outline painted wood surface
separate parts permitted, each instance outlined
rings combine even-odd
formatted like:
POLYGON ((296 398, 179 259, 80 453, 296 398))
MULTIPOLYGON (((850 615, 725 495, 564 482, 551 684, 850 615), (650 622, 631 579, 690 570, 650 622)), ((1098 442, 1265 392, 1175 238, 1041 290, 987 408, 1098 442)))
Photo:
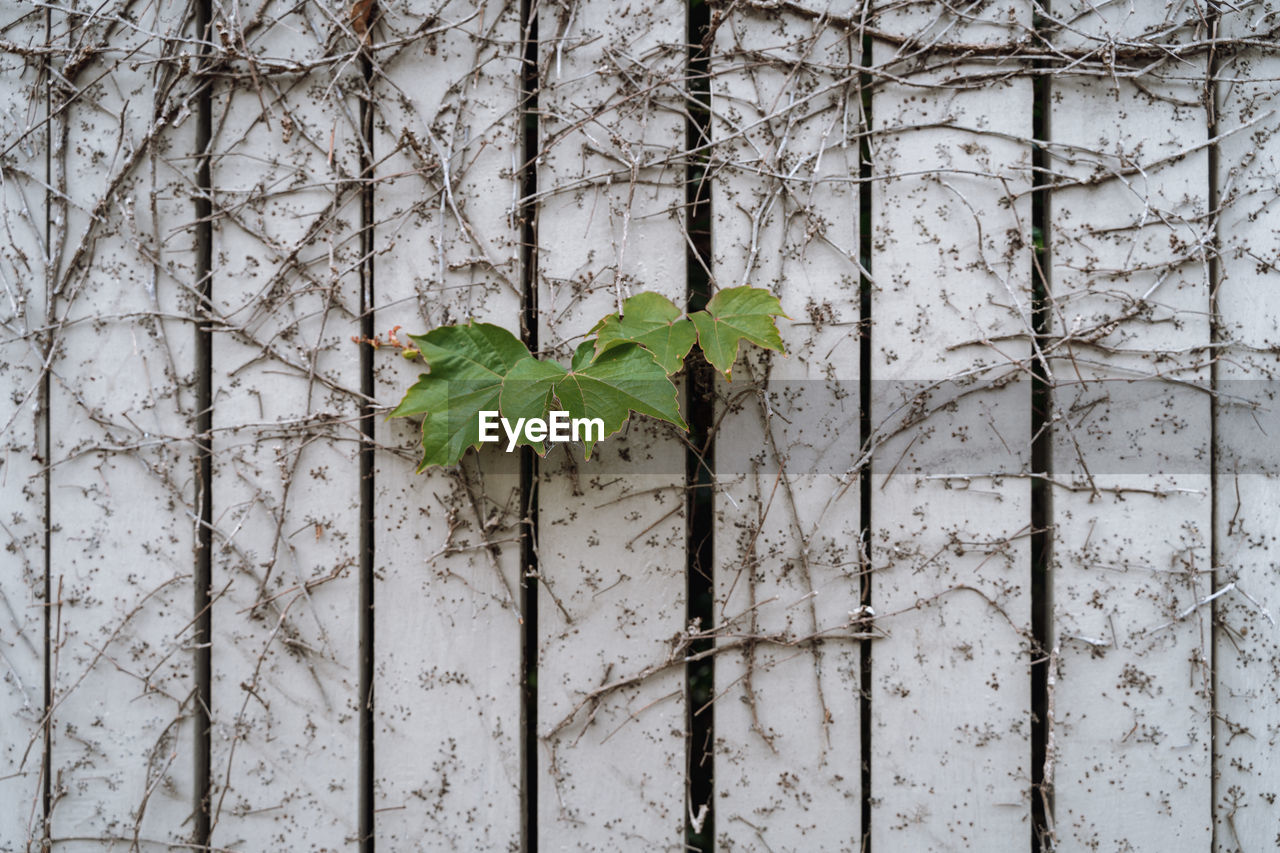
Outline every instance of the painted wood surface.
POLYGON ((719 644, 737 649, 717 656, 715 672, 715 816, 717 849, 753 851, 811 849, 861 851, 860 649, 854 619, 860 603, 861 542, 858 483, 845 476, 859 460, 859 404, 859 135, 862 129, 860 96, 843 72, 860 61, 861 43, 825 19, 820 5, 781 15, 739 10, 721 20, 712 61, 713 280, 719 289, 749 284, 779 293, 790 321, 782 323, 788 356, 741 358, 730 383, 718 383, 723 414, 716 432, 715 627, 719 644))
MULTIPOLYGON (((413 472, 421 453, 417 425, 408 421, 383 422, 379 414, 375 551, 375 845, 391 849, 516 850, 521 846, 523 778, 519 454, 486 453, 480 466, 470 457, 457 472, 413 472)), ((397 50, 380 63, 375 130, 375 327, 381 335, 401 324, 405 333, 473 319, 519 330, 523 288, 517 214, 521 152, 519 98, 522 26, 516 5, 489 1, 446 22, 429 20, 414 3, 389 6, 387 38, 405 37, 421 27, 442 29, 430 50, 397 50)), ((392 406, 424 366, 380 350, 376 357, 376 399, 392 406)))
POLYGON ((1032 845, 1032 725, 1047 724, 1046 780, 1056 849, 1272 849, 1278 832, 1273 771, 1278 655, 1274 444, 1276 25, 1274 4, 1001 2, 947 13, 935 5, 788 3, 714 4, 707 24, 713 141, 690 155, 689 3, 215 4, 209 45, 192 40, 197 4, 0 3, 0 800, 0 850, 199 849, 681 849, 704 803, 691 802, 686 587, 689 553, 686 446, 677 430, 639 419, 586 462, 560 448, 538 462, 533 494, 522 494, 519 455, 490 450, 455 469, 417 474, 414 425, 381 419, 422 365, 353 343, 369 313, 382 337, 478 318, 518 330, 530 306, 540 354, 566 358, 590 323, 645 288, 686 303, 688 168, 709 164, 713 286, 758 285, 780 293, 788 357, 744 357, 717 393, 714 637, 715 850, 1014 850, 1032 845), (1050 480, 1031 471, 1032 246, 1047 238, 1054 447, 1050 480), (213 644, 194 639, 199 503, 196 383, 213 377, 213 644), (212 79, 213 302, 201 305, 195 216, 198 85, 212 79), (197 656, 212 655, 212 839, 197 838, 197 656), (1031 607, 1052 613, 1046 718, 1033 717, 1031 607), (1051 588, 1031 602, 1031 512, 1050 498, 1051 588), (1045 234, 1031 233, 1032 115, 1047 109, 1045 234), (860 506, 860 381, 870 378, 875 462, 868 503, 860 506), (361 633, 362 542, 372 547, 373 638, 361 633), (859 178, 863 83, 871 86, 871 182, 859 178), (376 419, 372 500, 362 493, 363 412, 376 419), (199 325, 213 333, 212 363, 198 356, 199 325), (1031 76, 1052 71, 1046 98, 1033 99, 1031 76), (858 314, 864 271, 871 288, 871 316, 858 314), (536 244, 526 248, 523 215, 536 215, 536 244), (54 702, 44 740, 46 676, 54 702))
MULTIPOLYGON (((1182 58, 1175 64, 1158 64, 1141 83, 1084 73, 1064 75, 1051 83, 1049 167, 1052 175, 1050 244, 1055 356, 1053 603, 1058 676, 1054 696, 1054 801, 1059 849, 1204 848, 1210 840, 1210 610, 1196 604, 1211 593, 1208 398, 1178 382, 1208 381, 1204 349, 1209 342, 1206 210, 1208 206, 1207 114, 1202 101, 1206 68, 1200 58, 1182 58)), ((1181 27, 1180 41, 1201 37, 1200 9, 1190 2, 1175 5, 1054 9, 1068 24, 1055 35, 1055 44, 1084 49, 1181 27)))
POLYGON ((101 850, 110 847, 187 841, 194 800, 193 732, 194 686, 191 633, 193 518, 192 374, 194 325, 191 319, 194 255, 191 231, 174 225, 189 221, 191 167, 179 154, 193 149, 194 123, 176 126, 185 95, 174 66, 161 60, 180 50, 175 39, 184 33, 185 5, 165 1, 127 22, 125 5, 72 4, 51 13, 54 42, 75 46, 85 61, 63 63, 58 72, 72 87, 91 86, 92 94, 72 99, 55 93, 51 184, 56 198, 50 247, 56 265, 50 302, 54 347, 49 383, 50 527, 49 549, 51 721, 50 837, 55 850, 101 850))
POLYGON ((246 850, 279 847, 332 850, 354 848, 358 826, 357 737, 358 713, 359 367, 351 336, 359 332, 360 135, 357 98, 364 84, 356 64, 345 62, 317 77, 287 67, 324 56, 328 38, 355 40, 354 33, 337 31, 318 4, 230 4, 214 18, 250 58, 231 63, 234 71, 251 76, 267 66, 257 85, 221 86, 216 90, 212 171, 214 219, 212 310, 214 564, 212 590, 212 842, 217 846, 246 850))
POLYGON ((1027 374, 1031 320, 1030 145, 1032 93, 1028 79, 1005 80, 989 63, 930 62, 916 57, 926 43, 1001 43, 1030 23, 1030 4, 1011 3, 984 9, 976 18, 886 11, 879 25, 902 42, 874 41, 873 67, 893 80, 876 89, 871 104, 873 127, 872 247, 872 419, 876 443, 871 498, 872 602, 887 638, 873 642, 871 705, 872 848, 923 850, 1008 849, 1029 844, 1030 770, 1029 590, 1030 582, 1030 378, 1027 374), (918 97, 921 83, 942 86, 929 98, 918 97), (974 78, 990 81, 981 87, 964 84, 974 78))
MULTIPOLYGON (((620 843, 654 851, 683 848, 686 704, 680 638, 685 626, 685 447, 671 428, 637 419, 624 437, 599 446, 589 463, 563 446, 540 463, 536 552, 538 577, 537 733, 539 850, 595 849, 620 843), (592 691, 649 668, 659 668, 650 677, 592 698, 592 691)), ((684 117, 685 5, 665 0, 619 13, 611 4, 542 6, 538 18, 540 139, 537 288, 540 350, 566 359, 580 335, 632 293, 650 289, 684 304, 686 238, 682 229, 684 117)))
MULTIPOLYGON (((1278 366, 1274 350, 1280 338, 1280 303, 1275 294, 1277 219, 1268 214, 1280 175, 1280 63, 1274 55, 1254 47, 1224 58, 1216 68, 1218 153, 1214 176, 1220 207, 1217 236, 1220 249, 1215 304, 1221 355, 1217 362, 1216 383, 1222 394, 1216 407, 1214 505, 1216 548, 1213 562, 1215 591, 1234 585, 1229 592, 1214 602, 1215 849, 1232 853, 1269 849, 1280 836, 1280 821, 1275 804, 1280 791, 1273 759, 1280 735, 1280 698, 1277 694, 1277 675, 1280 671, 1280 584, 1274 571, 1279 549, 1275 507, 1280 499, 1280 462, 1273 450, 1278 366)), ((1219 32, 1229 38, 1252 38, 1275 27, 1276 4, 1257 3, 1223 14, 1219 32)))
MULTIPOLYGON (((45 623, 45 475, 43 366, 47 347, 45 295, 48 271, 46 245, 47 127, 40 59, 4 52, 0 59, 0 147, 0 227, 6 237, 0 242, 0 405, 0 494, 4 495, 0 532, 6 544, 0 551, 0 733, 0 800, 9 805, 0 811, 0 852, 23 851, 26 839, 42 835, 42 783, 46 768, 43 738, 45 623)), ((0 37, 22 45, 40 45, 46 41, 46 20, 30 6, 0 6, 0 37)))

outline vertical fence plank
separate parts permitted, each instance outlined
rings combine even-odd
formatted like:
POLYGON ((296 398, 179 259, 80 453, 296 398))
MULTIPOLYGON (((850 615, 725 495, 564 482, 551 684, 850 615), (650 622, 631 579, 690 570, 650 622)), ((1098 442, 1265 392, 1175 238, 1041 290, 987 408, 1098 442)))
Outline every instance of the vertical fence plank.
POLYGON ((725 412, 716 431, 715 625, 720 645, 742 648, 718 655, 715 672, 715 805, 717 844, 725 850, 861 850, 860 654, 852 620, 859 606, 859 489, 844 477, 859 457, 858 243, 859 219, 858 161, 861 103, 847 76, 860 59, 861 43, 851 21, 833 21, 815 4, 783 13, 738 11, 720 21, 712 60, 714 281, 719 289, 749 284, 778 293, 790 320, 780 321, 788 356, 744 359, 734 370, 732 382, 719 388, 725 412))
MULTIPOLYGON (((46 280, 46 154, 48 142, 42 62, 38 55, 25 56, 16 49, 0 50, 0 181, 0 311, 0 492, 5 496, 0 531, 7 543, 0 553, 0 731, 0 803, 0 852, 22 851, 42 830, 44 673, 45 488, 42 395, 46 280)), ((0 11, 0 37, 18 48, 40 48, 47 40, 45 14, 30 6, 7 3, 0 11)))
MULTIPOLYGON (((376 477, 375 702, 376 844, 390 849, 513 850, 520 848, 522 782, 519 456, 494 449, 465 459, 458 471, 413 472, 421 456, 420 433, 408 420, 379 423, 376 477)), ((406 39, 406 46, 380 59, 375 146, 377 168, 375 318, 380 333, 401 324, 410 332, 476 319, 519 331, 522 290, 517 206, 521 125, 518 107, 522 32, 517 3, 486 2, 444 21, 428 18, 408 2, 385 7, 385 40, 406 39)), ((376 397, 392 406, 425 367, 384 351, 377 354, 376 397)))
POLYGON ((322 3, 235 3, 215 10, 214 27, 240 49, 225 67, 230 86, 216 91, 211 173, 214 190, 213 325, 213 523, 215 527, 212 629, 212 842, 216 846, 337 850, 355 845, 358 802, 358 723, 359 357, 351 336, 359 331, 359 153, 357 36, 322 3))
POLYGON ((1208 156, 1203 54, 1156 62, 1133 49, 1144 42, 1204 38, 1196 3, 1107 5, 1053 4, 1054 43, 1092 57, 1052 80, 1048 165, 1052 175, 1050 235, 1054 396, 1053 632, 1057 649, 1052 768, 1059 850, 1202 848, 1210 842, 1210 610, 1195 603, 1210 593, 1209 402, 1207 395, 1179 382, 1206 381, 1205 347, 1209 343, 1207 269, 1208 156), (1147 72, 1140 83, 1126 76, 1136 66, 1147 72))
POLYGON ((876 26, 897 40, 873 43, 873 75, 882 81, 872 97, 873 127, 871 368, 874 457, 871 497, 872 598, 877 621, 889 635, 873 642, 871 697, 872 848, 927 850, 1002 849, 1029 844, 1030 736, 1029 624, 1030 444, 1031 227, 1029 194, 1032 93, 1029 80, 977 59, 962 65, 948 43, 1007 44, 1025 35, 1031 5, 1016 1, 985 8, 970 18, 919 9, 883 12, 876 26))
MULTIPOLYGON (((540 849, 596 849, 621 843, 665 850, 682 848, 685 737, 684 672, 674 640, 685 627, 684 446, 668 427, 635 418, 626 433, 598 447, 590 463, 560 447, 543 461, 538 487, 539 644, 537 670, 539 755, 538 824, 540 849), (654 666, 662 667, 645 679, 612 689, 607 687, 654 666)), ((684 163, 677 155, 684 143, 685 4, 664 0, 620 14, 613 4, 599 2, 544 6, 539 15, 541 147, 538 276, 539 345, 563 359, 597 319, 618 308, 621 297, 643 290, 659 291, 680 305, 685 301, 684 163)))
MULTIPOLYGON (((1219 273, 1216 301, 1220 348, 1216 374, 1218 393, 1215 498, 1216 586, 1236 585, 1230 593, 1215 603, 1215 813, 1217 850, 1238 853, 1272 848, 1280 835, 1274 755, 1280 731, 1280 629, 1280 584, 1275 569, 1278 552, 1275 508, 1280 497, 1280 457, 1273 451, 1278 364, 1274 349, 1280 337, 1280 304, 1275 287, 1278 265, 1275 218, 1271 208, 1280 174, 1279 58, 1273 50, 1254 47, 1227 53, 1217 71, 1218 149, 1215 179, 1219 195, 1219 273)), ((1219 37, 1263 41, 1274 27, 1275 4, 1265 3, 1224 11, 1219 37)))
POLYGON ((54 192, 66 200, 54 212, 53 254, 58 264, 51 303, 55 338, 50 390, 50 585, 52 596, 52 776, 51 835, 57 850, 99 850, 112 842, 145 844, 190 841, 193 804, 191 602, 193 598, 192 368, 195 335, 190 294, 194 257, 191 234, 176 225, 189 221, 194 122, 180 122, 187 84, 176 79, 187 5, 164 1, 134 13, 126 4, 71 4, 53 11, 53 36, 62 50, 51 107, 59 114, 52 151, 54 192))

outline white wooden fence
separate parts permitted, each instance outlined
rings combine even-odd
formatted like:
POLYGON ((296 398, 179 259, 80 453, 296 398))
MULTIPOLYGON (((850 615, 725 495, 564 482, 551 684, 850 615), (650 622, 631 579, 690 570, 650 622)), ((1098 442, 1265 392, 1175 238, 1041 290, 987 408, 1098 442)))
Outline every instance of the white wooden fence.
POLYGON ((1280 10, 1269 0, 907 2, 508 0, 252 0, 0 0, 0 526, 0 850, 397 850, 1268 851, 1279 845, 1280 455, 1274 452, 1280 345, 1280 10), (513 329, 542 352, 564 356, 592 322, 643 288, 684 303, 744 282, 774 290, 786 306, 787 359, 744 355, 732 383, 687 377, 692 436, 639 419, 587 464, 559 449, 542 460, 494 451, 416 475, 413 424, 382 417, 422 367, 354 340, 481 318, 513 329))

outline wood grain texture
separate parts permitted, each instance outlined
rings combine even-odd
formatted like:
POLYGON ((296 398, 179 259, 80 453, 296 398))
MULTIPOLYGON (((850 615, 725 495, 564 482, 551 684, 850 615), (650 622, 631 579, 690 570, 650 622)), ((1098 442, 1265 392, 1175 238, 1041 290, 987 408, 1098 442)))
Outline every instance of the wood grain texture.
MULTIPOLYGON (((376 475, 375 703, 376 845, 394 850, 518 850, 521 846, 523 773, 522 759, 519 456, 493 448, 467 458, 457 470, 414 472, 421 453, 419 432, 411 421, 380 421, 376 475)), ((473 318, 519 332, 522 289, 518 224, 521 26, 516 4, 487 1, 422 46, 396 52, 381 63, 376 130, 375 326, 380 333, 400 324, 411 334, 473 318)), ((376 398, 392 406, 424 366, 385 349, 376 353, 376 398)), ((387 6, 388 40, 434 25, 414 3, 387 6)))
POLYGON ((848 476, 860 455, 858 397, 859 232, 858 145, 861 103, 844 72, 859 61, 860 42, 821 20, 820 10, 813 16, 737 11, 721 21, 712 58, 713 279, 720 289, 748 284, 778 293, 790 320, 780 320, 788 355, 744 353, 729 383, 718 383, 723 413, 716 434, 715 606, 713 623, 721 645, 748 645, 717 657, 715 673, 715 816, 718 849, 751 851, 812 849, 856 851, 862 849, 859 644, 849 637, 859 605, 860 537, 859 490, 848 476))
MULTIPOLYGON (((1050 254, 1054 333, 1054 516, 1052 586, 1058 675, 1053 693, 1053 776, 1059 850, 1205 848, 1210 835, 1210 610, 1195 603, 1211 593, 1208 397, 1177 383, 1208 380, 1203 347, 1209 342, 1207 241, 1208 169, 1203 58, 1185 57, 1175 64, 1157 63, 1140 85, 1112 75, 1068 74, 1051 81, 1048 166, 1052 173, 1050 254)), ((1057 44, 1094 48, 1125 39, 1188 40, 1205 36, 1195 3, 1054 9, 1070 26, 1054 36, 1057 44)))
MULTIPOLYGON (((677 640, 685 626, 684 447, 672 428, 635 418, 622 436, 599 446, 589 463, 561 446, 542 461, 538 489, 539 644, 537 666, 538 849, 557 850, 626 846, 675 851, 683 847, 686 704, 683 666, 666 664, 683 656, 677 640), (586 702, 588 692, 653 666, 665 667, 641 681, 586 702)), ((683 147, 684 4, 665 0, 621 13, 609 4, 544 5, 539 12, 540 207, 538 221, 539 348, 564 359, 589 327, 633 292, 656 290, 682 305, 685 297, 684 164, 676 155, 683 147)))
MULTIPOLYGON (((0 801, 7 804, 0 812, 0 852, 15 853, 43 834, 42 779, 45 771, 43 738, 45 621, 44 595, 46 467, 47 449, 44 445, 43 370, 48 339, 41 331, 46 325, 47 254, 46 243, 47 129, 40 60, 5 51, 0 58, 0 152, 0 230, 0 385, 0 492, 4 497, 0 528, 5 544, 0 550, 0 733, 0 801)), ((46 41, 46 18, 27 5, 0 4, 0 38, 22 45, 40 45, 46 41)))
POLYGON ((50 248, 57 265, 51 305, 55 338, 49 397, 50 444, 50 545, 52 716, 50 836, 56 850, 89 850, 190 841, 194 801, 191 606, 193 598, 193 311, 194 253, 191 233, 177 225, 191 217, 189 153, 194 150, 194 123, 176 124, 187 94, 174 65, 160 60, 175 55, 186 24, 186 4, 156 3, 129 22, 127 4, 72 4, 52 12, 53 42, 80 51, 85 62, 66 61, 59 72, 69 83, 53 95, 52 183, 58 198, 50 248), (79 86, 87 89, 74 99, 66 95, 79 86))
POLYGON ((964 19, 920 7, 886 11, 877 19, 881 30, 906 38, 902 43, 873 42, 873 75, 889 77, 873 94, 871 380, 875 452, 871 492, 872 603, 886 638, 872 641, 871 708, 872 850, 1019 849, 1029 844, 1030 732, 1029 624, 1030 620, 1030 380, 1027 362, 1031 324, 1030 145, 1032 94, 1029 80, 1005 77, 987 63, 955 64, 937 43, 1001 43, 1017 38, 1030 20, 1030 3, 996 4, 964 19))
MULTIPOLYGON (((1222 396, 1217 406, 1214 492, 1216 525, 1215 590, 1233 583, 1234 589, 1216 601, 1214 640, 1215 850, 1233 853, 1270 849, 1280 837, 1280 823, 1275 804, 1279 791, 1273 759, 1280 736, 1280 695, 1276 694, 1280 664, 1280 584, 1274 571, 1280 546, 1275 509, 1280 496, 1280 457, 1273 450, 1278 367, 1275 347, 1280 341, 1280 300, 1276 297, 1277 219, 1270 209, 1280 173, 1280 94, 1277 89, 1280 61, 1274 52, 1254 48, 1227 56, 1216 69, 1219 143, 1215 175, 1220 207, 1217 233, 1220 249, 1216 287, 1217 338, 1224 342, 1215 377, 1222 396)), ((1223 13, 1219 36, 1264 40, 1275 26, 1276 4, 1258 3, 1223 13)))
POLYGON ((215 25, 253 59, 231 63, 241 82, 216 90, 212 171, 214 217, 213 324, 213 436, 212 843, 235 849, 339 850, 356 846, 358 803, 358 706, 359 360, 351 335, 359 333, 359 130, 357 96, 364 84, 351 57, 356 37, 339 29, 321 4, 244 3, 215 10, 215 25), (280 70, 288 61, 306 61, 341 50, 349 56, 312 74, 280 70))

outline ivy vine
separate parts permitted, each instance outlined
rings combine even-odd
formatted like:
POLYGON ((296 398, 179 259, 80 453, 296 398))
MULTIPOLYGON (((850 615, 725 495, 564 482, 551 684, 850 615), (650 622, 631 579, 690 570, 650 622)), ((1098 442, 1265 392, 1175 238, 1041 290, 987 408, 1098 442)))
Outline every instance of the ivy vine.
MULTIPOLYGON (((654 292, 641 292, 624 301, 622 311, 605 316, 590 329, 567 365, 535 357, 520 339, 499 325, 473 322, 436 328, 422 335, 409 335, 412 345, 403 349, 406 357, 424 359, 430 371, 419 376, 389 417, 423 417, 421 434, 424 455, 418 469, 456 464, 470 447, 481 448, 481 413, 495 411, 509 421, 547 419, 552 411, 565 411, 571 418, 600 419, 604 438, 621 430, 632 413, 647 415, 687 430, 672 377, 680 371, 695 344, 709 363, 728 379, 742 340, 779 353, 785 350, 774 318, 785 315, 777 297, 764 289, 744 286, 717 291, 703 310, 685 314, 671 300, 654 292)), ((546 454, 546 442, 519 436, 515 442, 546 454)), ((585 458, 590 459, 595 440, 583 440, 585 458)))

